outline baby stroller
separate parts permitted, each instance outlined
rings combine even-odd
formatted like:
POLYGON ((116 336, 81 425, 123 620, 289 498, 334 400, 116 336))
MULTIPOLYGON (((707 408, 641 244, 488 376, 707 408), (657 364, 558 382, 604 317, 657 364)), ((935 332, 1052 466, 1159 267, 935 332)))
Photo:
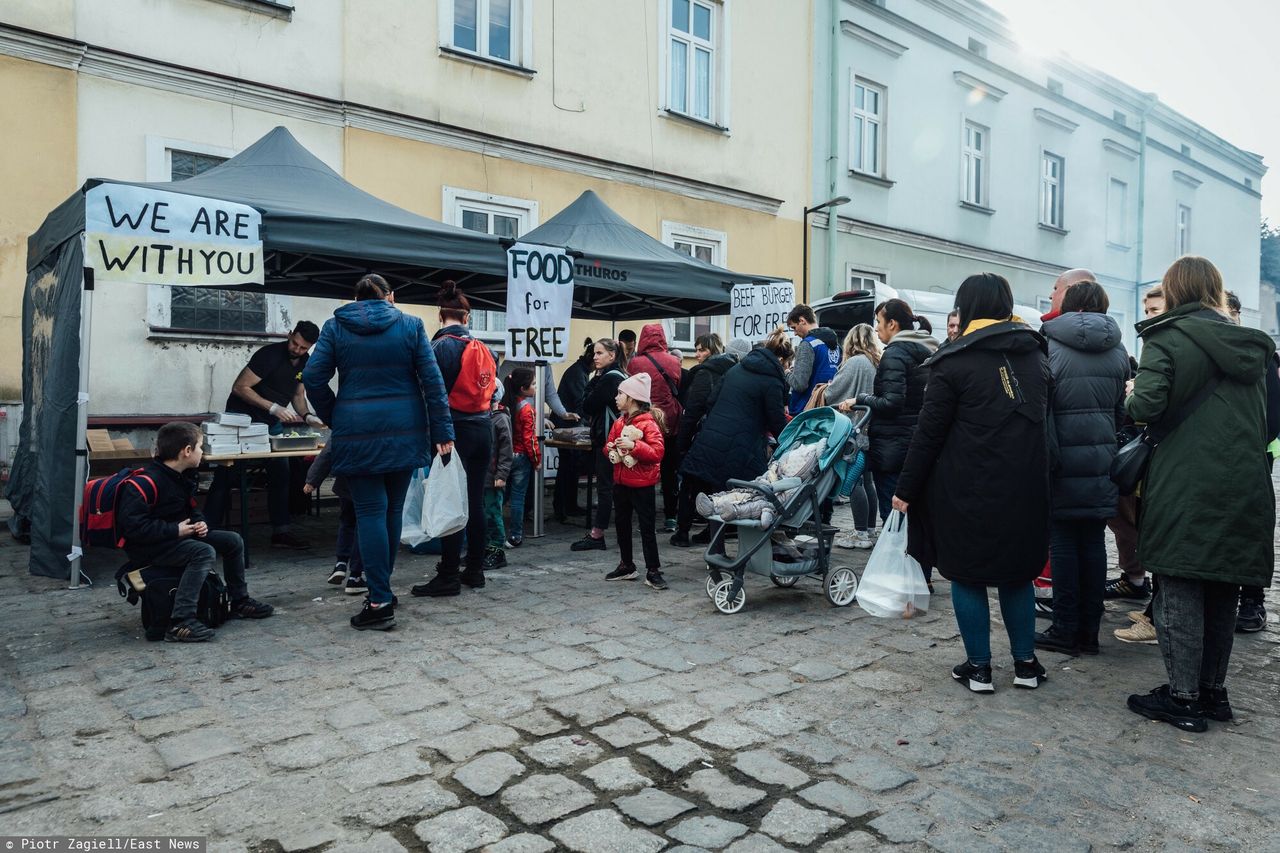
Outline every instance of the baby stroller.
POLYGON ((838 489, 847 495, 860 480, 865 466, 865 455, 860 446, 859 435, 871 412, 864 407, 854 408, 855 421, 828 406, 805 411, 795 417, 780 435, 770 463, 780 462, 793 448, 819 444, 817 464, 806 478, 786 477, 772 482, 729 480, 728 489, 753 493, 768 503, 762 518, 725 518, 719 514, 706 515, 716 528, 704 556, 708 567, 707 594, 721 613, 730 614, 740 611, 745 603, 744 576, 747 571, 768 576, 777 587, 794 587, 802 577, 820 578, 827 598, 834 606, 846 606, 854 601, 859 578, 849 567, 832 567, 830 559, 836 528, 822 522, 821 504, 838 489), (725 556, 724 541, 730 524, 738 533, 738 548, 735 556, 725 556))

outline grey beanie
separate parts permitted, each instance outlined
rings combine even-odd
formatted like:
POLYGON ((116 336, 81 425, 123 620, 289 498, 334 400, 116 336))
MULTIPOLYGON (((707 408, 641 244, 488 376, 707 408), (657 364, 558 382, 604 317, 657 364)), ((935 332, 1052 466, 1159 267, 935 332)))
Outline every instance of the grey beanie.
POLYGON ((751 343, 744 339, 736 338, 729 341, 726 347, 726 352, 734 355, 739 359, 745 356, 752 348, 751 343))

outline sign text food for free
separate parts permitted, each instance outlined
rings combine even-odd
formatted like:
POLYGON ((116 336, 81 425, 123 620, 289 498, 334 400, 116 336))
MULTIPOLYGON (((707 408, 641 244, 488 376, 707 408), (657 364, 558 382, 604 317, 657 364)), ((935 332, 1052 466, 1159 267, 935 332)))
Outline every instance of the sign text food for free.
POLYGON ((562 249, 529 244, 517 243, 508 250, 508 292, 506 313, 508 344, 507 357, 515 361, 557 363, 566 361, 575 277, 573 259, 562 249))

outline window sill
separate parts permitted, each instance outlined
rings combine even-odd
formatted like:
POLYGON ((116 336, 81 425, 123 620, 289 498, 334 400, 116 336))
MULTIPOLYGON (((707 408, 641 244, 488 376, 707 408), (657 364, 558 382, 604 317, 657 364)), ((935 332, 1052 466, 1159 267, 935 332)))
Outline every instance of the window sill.
POLYGON ((688 115, 665 107, 660 113, 661 116, 683 123, 706 130, 719 133, 723 135, 729 135, 729 128, 715 123, 688 115))
POLYGON ((249 345, 258 345, 288 339, 288 334, 269 332, 220 332, 204 330, 176 329, 153 326, 149 328, 148 340, 163 343, 192 343, 236 346, 249 345))
POLYGON ((994 215, 995 209, 986 206, 980 205, 965 201, 960 201, 959 206, 964 209, 989 216, 994 215))
POLYGON ((1059 236, 1066 236, 1069 232, 1069 231, 1060 227, 1041 222, 1042 223, 1038 223, 1038 229, 1052 233, 1059 236))
POLYGON ((1128 252, 1131 250, 1131 246, 1107 241, 1106 245, 1108 249, 1124 252, 1128 252))
POLYGON ((292 15, 295 10, 295 6, 273 0, 215 0, 215 2, 281 19, 287 21, 291 21, 292 15))
POLYGON ((438 48, 439 55, 449 59, 505 72, 526 79, 532 79, 537 72, 533 69, 504 61, 464 51, 441 44, 438 48))
POLYGON ((853 179, 886 188, 892 188, 897 182, 879 176, 854 170, 849 170, 849 176, 853 179))

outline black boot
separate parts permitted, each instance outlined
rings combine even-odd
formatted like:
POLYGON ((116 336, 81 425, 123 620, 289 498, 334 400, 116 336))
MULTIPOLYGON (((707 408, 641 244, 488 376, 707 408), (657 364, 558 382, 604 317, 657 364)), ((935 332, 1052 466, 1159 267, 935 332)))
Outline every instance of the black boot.
POLYGON ((413 585, 410 592, 416 597, 441 597, 456 596, 460 594, 460 582, 458 572, 456 568, 451 571, 447 571, 438 566, 436 576, 426 583, 413 585))
POLYGON ((1128 697, 1127 704, 1129 709, 1138 714, 1152 720, 1167 722, 1181 730, 1195 732, 1203 732, 1207 730, 1207 722, 1199 702, 1180 699, 1172 695, 1170 686, 1166 684, 1159 687, 1146 694, 1135 694, 1128 697))
POLYGON ((1062 653, 1072 656, 1079 656, 1080 648, 1075 634, 1067 635, 1059 631, 1055 625, 1044 631, 1035 633, 1035 647, 1043 650, 1062 653))

